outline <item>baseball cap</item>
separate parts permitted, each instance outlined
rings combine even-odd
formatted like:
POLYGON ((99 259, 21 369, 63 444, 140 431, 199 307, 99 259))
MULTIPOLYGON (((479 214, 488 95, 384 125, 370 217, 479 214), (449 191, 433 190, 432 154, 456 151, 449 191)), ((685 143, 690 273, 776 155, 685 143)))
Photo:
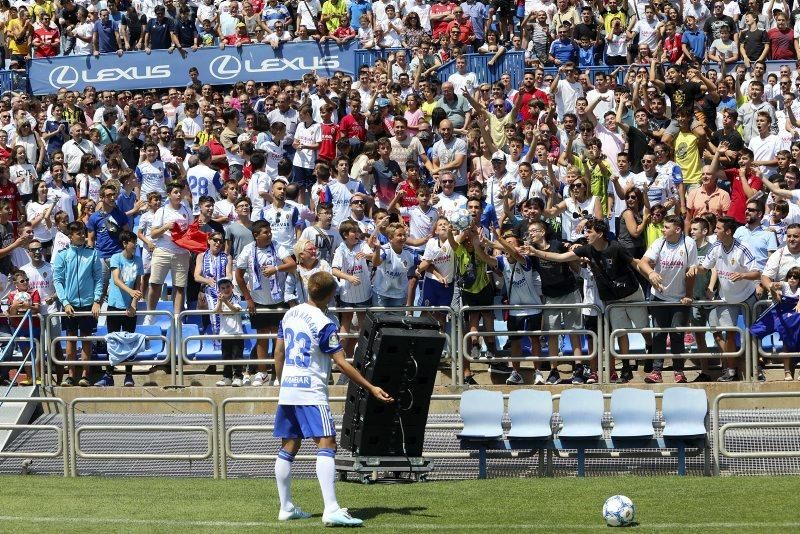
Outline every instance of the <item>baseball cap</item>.
POLYGON ((491 159, 493 161, 506 161, 506 155, 503 151, 499 150, 493 153, 491 159))
POLYGON ((159 103, 156 103, 152 105, 151 108, 152 111, 163 110, 163 105, 159 103))
POLYGON ((389 100, 385 98, 379 98, 376 100, 376 104, 379 108, 381 107, 385 107, 389 106, 389 100))
POLYGON ((90 4, 87 8, 87 11, 90 13, 97 12, 97 8, 93 5, 90 4))

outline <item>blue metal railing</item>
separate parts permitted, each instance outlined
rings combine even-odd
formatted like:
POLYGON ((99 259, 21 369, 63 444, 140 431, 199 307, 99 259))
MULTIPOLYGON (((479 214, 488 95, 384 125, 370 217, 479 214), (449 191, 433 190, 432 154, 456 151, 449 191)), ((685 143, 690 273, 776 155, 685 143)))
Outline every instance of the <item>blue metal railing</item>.
POLYGON ((9 91, 20 92, 28 92, 28 82, 27 75, 24 71, 4 70, 0 70, 0 95, 9 91))
POLYGON ((12 388, 16 385, 19 376, 30 359, 31 375, 31 380, 32 384, 36 384, 36 341, 33 334, 33 314, 29 308, 25 313, 11 336, 8 340, 0 355, 0 363, 4 362, 9 353, 13 353, 13 349, 21 338, 20 331, 27 322, 28 335, 27 337, 28 349, 19 365, 15 374, 11 379, 3 397, 8 397, 12 388))

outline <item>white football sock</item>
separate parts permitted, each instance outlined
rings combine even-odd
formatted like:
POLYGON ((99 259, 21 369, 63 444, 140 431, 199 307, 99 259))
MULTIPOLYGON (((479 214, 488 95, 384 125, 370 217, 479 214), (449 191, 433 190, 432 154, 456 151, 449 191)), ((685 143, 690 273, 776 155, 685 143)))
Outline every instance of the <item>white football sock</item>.
POLYGON ((339 509, 335 493, 335 478, 336 474, 335 467, 335 450, 327 448, 320 448, 317 453, 316 462, 316 473, 320 485, 325 507, 324 513, 331 513, 339 509))
POLYGON ((275 462, 275 472, 276 480, 280 501, 282 511, 288 512, 294 510, 294 505, 292 501, 291 490, 291 472, 292 464, 294 460, 294 456, 282 449, 281 449, 275 462))

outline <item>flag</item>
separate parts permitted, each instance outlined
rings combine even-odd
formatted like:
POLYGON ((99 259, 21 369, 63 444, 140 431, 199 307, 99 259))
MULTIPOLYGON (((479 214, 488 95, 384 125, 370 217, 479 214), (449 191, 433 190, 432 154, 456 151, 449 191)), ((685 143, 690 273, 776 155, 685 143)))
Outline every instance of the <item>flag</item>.
POLYGON ((195 219, 192 223, 189 224, 186 230, 182 230, 179 224, 175 222, 171 231, 172 240, 177 245, 191 252, 199 254, 205 252, 208 248, 208 233, 204 232, 199 229, 199 220, 195 219))
POLYGON ((790 297, 783 297, 780 302, 774 304, 765 310, 754 322, 750 329, 750 333, 757 338, 761 339, 774 333, 778 333, 783 343, 784 350, 788 352, 800 352, 800 314, 795 310, 799 299, 790 297))

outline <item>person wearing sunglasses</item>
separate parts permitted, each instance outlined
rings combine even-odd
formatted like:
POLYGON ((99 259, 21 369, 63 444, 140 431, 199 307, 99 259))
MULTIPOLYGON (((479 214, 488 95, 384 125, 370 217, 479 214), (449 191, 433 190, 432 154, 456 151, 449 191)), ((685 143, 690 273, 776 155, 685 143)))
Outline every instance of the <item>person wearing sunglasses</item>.
POLYGON ((599 199, 591 195, 589 191, 589 179, 585 176, 580 176, 569 184, 568 196, 554 206, 553 201, 553 195, 548 195, 544 212, 547 217, 561 217, 562 239, 574 242, 583 237, 583 230, 586 223, 590 218, 603 218, 599 199))

